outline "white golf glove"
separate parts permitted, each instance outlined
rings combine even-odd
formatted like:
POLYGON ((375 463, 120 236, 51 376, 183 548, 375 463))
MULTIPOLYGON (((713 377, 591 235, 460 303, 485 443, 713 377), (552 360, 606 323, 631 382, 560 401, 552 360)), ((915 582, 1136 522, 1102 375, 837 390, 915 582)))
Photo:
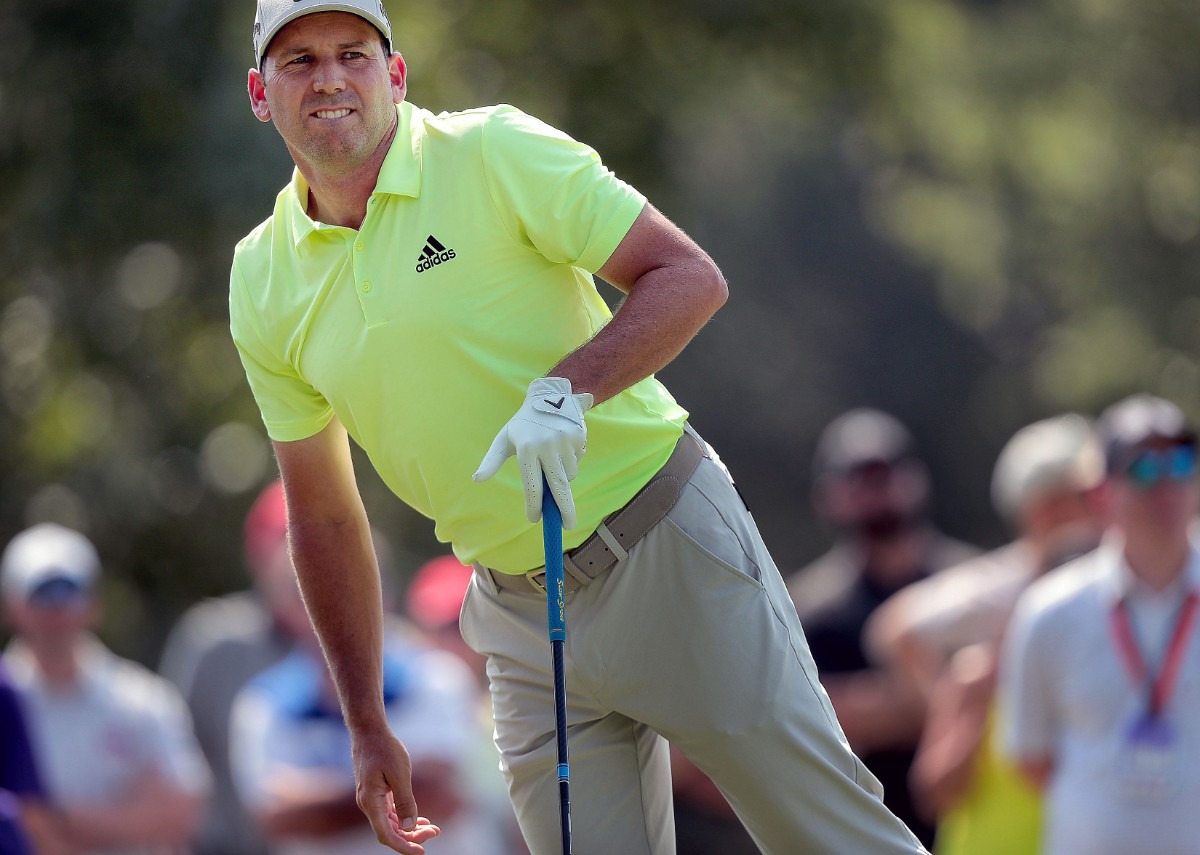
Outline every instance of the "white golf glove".
POLYGON ((577 474, 579 461, 586 449, 586 426, 583 413, 593 405, 592 394, 572 394, 570 381, 564 378, 546 377, 531 382, 523 405, 497 435, 473 477, 475 481, 485 481, 492 477, 509 457, 515 454, 521 469, 527 517, 532 524, 542 517, 543 473, 562 515, 564 529, 575 528, 576 513, 569 483, 577 474))

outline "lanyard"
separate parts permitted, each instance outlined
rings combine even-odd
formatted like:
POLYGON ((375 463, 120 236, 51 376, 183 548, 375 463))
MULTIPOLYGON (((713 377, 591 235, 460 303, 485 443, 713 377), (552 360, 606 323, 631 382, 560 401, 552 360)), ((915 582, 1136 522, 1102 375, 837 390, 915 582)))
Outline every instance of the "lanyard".
POLYGON ((1149 684, 1149 714, 1156 719, 1166 706, 1174 688, 1190 634, 1200 606, 1200 598, 1193 589, 1187 596, 1180 610, 1164 656, 1160 671, 1155 679, 1150 676, 1148 666, 1134 637, 1126 603, 1120 600, 1114 608, 1112 614, 1112 627, 1117 647, 1132 678, 1136 684, 1149 684))

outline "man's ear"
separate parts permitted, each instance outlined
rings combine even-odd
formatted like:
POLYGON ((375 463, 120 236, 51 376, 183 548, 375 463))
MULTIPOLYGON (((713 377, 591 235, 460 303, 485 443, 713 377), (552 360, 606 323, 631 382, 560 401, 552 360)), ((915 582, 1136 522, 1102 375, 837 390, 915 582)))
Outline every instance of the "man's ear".
POLYGON ((248 73, 247 87, 253 113, 262 122, 270 122, 271 114, 265 93, 265 81, 261 72, 257 69, 251 68, 248 73))
POLYGON ((402 56, 399 52, 394 52, 388 58, 389 76, 393 94, 393 103, 400 104, 406 96, 407 78, 407 68, 402 56))

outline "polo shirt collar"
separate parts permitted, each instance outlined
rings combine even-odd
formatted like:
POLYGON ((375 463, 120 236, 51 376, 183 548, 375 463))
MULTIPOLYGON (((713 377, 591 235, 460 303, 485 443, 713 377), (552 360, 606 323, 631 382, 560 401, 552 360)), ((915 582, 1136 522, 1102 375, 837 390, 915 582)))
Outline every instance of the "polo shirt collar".
MULTIPOLYGON (((413 115, 416 109, 406 101, 397 105, 398 119, 397 131, 381 168, 373 195, 396 195, 419 198, 421 189, 421 148, 423 141, 420 124, 414 133, 413 115)), ((286 210, 294 243, 297 247, 319 226, 306 214, 309 186, 298 168, 294 168, 291 181, 286 191, 286 210)))
POLYGON ((415 130, 413 124, 415 108, 407 102, 401 102, 397 107, 399 120, 396 135, 381 167, 375 190, 376 194, 401 195, 418 199, 421 189, 421 149, 423 141, 423 128, 419 123, 415 130))

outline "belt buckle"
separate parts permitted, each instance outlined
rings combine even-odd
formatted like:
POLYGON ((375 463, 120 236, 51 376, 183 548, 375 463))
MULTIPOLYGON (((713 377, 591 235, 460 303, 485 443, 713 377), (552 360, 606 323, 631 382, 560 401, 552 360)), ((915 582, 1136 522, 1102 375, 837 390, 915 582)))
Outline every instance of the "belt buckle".
POLYGON ((525 578, 535 590, 542 595, 548 596, 547 590, 545 585, 546 573, 545 569, 534 570, 525 574, 525 578))

